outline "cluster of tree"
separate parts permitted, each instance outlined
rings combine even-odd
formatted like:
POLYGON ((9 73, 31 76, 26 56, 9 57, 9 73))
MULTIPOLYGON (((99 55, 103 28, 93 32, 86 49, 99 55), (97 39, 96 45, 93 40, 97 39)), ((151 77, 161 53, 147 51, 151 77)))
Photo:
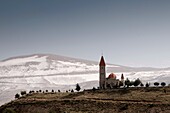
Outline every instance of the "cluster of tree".
POLYGON ((19 98, 21 97, 19 96, 23 96, 27 94, 26 91, 21 91, 19 95, 18 92, 15 96, 15 98, 19 98), (20 94, 21 94, 22 95, 20 95, 20 94))
MULTIPOLYGON (((74 90, 80 91, 80 89, 81 89, 79 84, 76 84, 76 89, 74 90)), ((43 91, 41 90, 35 92, 38 93, 42 93, 40 92, 44 93, 46 93, 44 92, 48 93, 48 90, 43 91)), ((26 91, 21 91, 21 96, 28 94, 26 92, 26 91)), ((20 98, 20 94, 17 93, 15 96, 15 98, 20 98)), ((36 91, 33 90, 29 91, 29 94, 36 93, 34 92, 36 91)), ((73 88, 72 90, 66 90, 66 92, 74 92, 73 88)), ((54 93, 55 92, 52 88, 51 92, 54 93)), ((58 92, 61 92, 59 89, 58 92)))
MULTIPOLYGON (((20 93, 19 95, 18 92, 15 96, 15 98, 20 98, 20 95, 21 93, 21 96, 23 96, 27 94, 26 91, 21 91, 20 93)), ((79 84, 77 82, 75 90, 79 92, 81 88, 79 84)), ((38 93, 42 93, 40 92, 44 93, 46 93, 44 92, 48 93, 48 90, 43 91, 41 90, 35 92, 38 93)), ((36 91, 33 90, 29 91, 29 94, 36 93, 34 92, 36 91)), ((66 90, 66 92, 74 92, 73 88, 72 90, 66 90)), ((55 92, 52 88, 51 92, 54 93, 55 92)), ((58 92, 61 92, 59 89, 58 92)))
POLYGON ((135 86, 135 87, 141 84, 142 87, 143 85, 140 79, 139 78, 134 81, 130 81, 128 78, 125 80, 125 84, 127 87, 131 86, 135 86))
MULTIPOLYGON (((126 87, 135 86, 135 87, 141 85, 139 86, 144 87, 144 85, 139 78, 134 81, 131 81, 127 78, 125 81, 125 85, 126 87)), ((150 83, 148 81, 145 85, 145 87, 149 87, 150 85, 150 83)))
POLYGON ((165 82, 161 82, 161 84, 159 82, 155 82, 154 85, 157 86, 161 85, 163 87, 167 85, 166 84, 165 82))
POLYGON ((74 92, 73 88, 72 90, 66 90, 66 93, 70 92, 74 92))

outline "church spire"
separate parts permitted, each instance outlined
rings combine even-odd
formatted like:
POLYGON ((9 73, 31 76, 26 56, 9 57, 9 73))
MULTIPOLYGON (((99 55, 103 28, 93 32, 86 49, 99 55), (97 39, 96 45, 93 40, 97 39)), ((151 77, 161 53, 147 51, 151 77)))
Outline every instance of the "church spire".
POLYGON ((100 61, 99 66, 105 66, 106 65, 104 59, 104 57, 102 56, 100 61))

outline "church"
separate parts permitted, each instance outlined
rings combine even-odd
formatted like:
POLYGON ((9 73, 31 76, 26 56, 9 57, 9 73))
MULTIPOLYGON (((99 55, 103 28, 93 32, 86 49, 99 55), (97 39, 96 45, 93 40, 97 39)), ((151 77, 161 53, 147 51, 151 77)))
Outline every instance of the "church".
POLYGON ((99 67, 99 88, 102 89, 107 89, 111 88, 109 89, 120 87, 120 86, 124 86, 124 76, 122 73, 121 77, 121 80, 117 79, 115 74, 113 73, 111 73, 106 79, 106 64, 104 60, 104 58, 102 55, 100 60, 99 67))

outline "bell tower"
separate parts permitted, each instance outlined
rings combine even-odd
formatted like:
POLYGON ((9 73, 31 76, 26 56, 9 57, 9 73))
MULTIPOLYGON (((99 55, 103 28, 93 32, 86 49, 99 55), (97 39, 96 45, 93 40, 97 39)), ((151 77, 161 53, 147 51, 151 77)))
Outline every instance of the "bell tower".
POLYGON ((106 87, 106 73, 105 68, 106 64, 105 63, 104 58, 102 55, 99 65, 99 88, 101 89, 105 89, 106 87))
POLYGON ((122 73, 121 77, 121 81, 123 84, 123 86, 125 86, 124 75, 122 73))

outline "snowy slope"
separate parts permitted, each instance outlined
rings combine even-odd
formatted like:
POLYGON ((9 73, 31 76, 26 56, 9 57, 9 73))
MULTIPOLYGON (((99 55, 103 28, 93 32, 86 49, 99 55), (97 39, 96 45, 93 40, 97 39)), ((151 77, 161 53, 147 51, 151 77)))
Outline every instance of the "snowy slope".
MULTIPOLYGON (((74 89, 76 83, 80 83, 82 89, 86 89, 94 87, 98 87, 98 80, 99 76, 98 71, 99 67, 97 62, 85 60, 66 57, 62 56, 47 54, 36 54, 32 55, 18 57, 15 57, 4 60, 0 62, 0 105, 6 102, 8 102, 12 99, 14 99, 14 95, 22 90, 40 90, 38 89, 44 90, 49 89, 47 90, 55 89, 53 90, 57 90, 59 89, 64 91, 70 89, 74 89)), ((167 67, 167 69, 144 68, 135 68, 123 66, 112 64, 107 64, 107 75, 112 72, 116 73, 118 80, 123 72, 125 76, 125 77, 130 79, 133 80, 137 78, 140 78, 144 83, 149 81, 152 82, 158 81, 160 82, 164 81, 168 83, 170 79, 170 71, 167 67)))

